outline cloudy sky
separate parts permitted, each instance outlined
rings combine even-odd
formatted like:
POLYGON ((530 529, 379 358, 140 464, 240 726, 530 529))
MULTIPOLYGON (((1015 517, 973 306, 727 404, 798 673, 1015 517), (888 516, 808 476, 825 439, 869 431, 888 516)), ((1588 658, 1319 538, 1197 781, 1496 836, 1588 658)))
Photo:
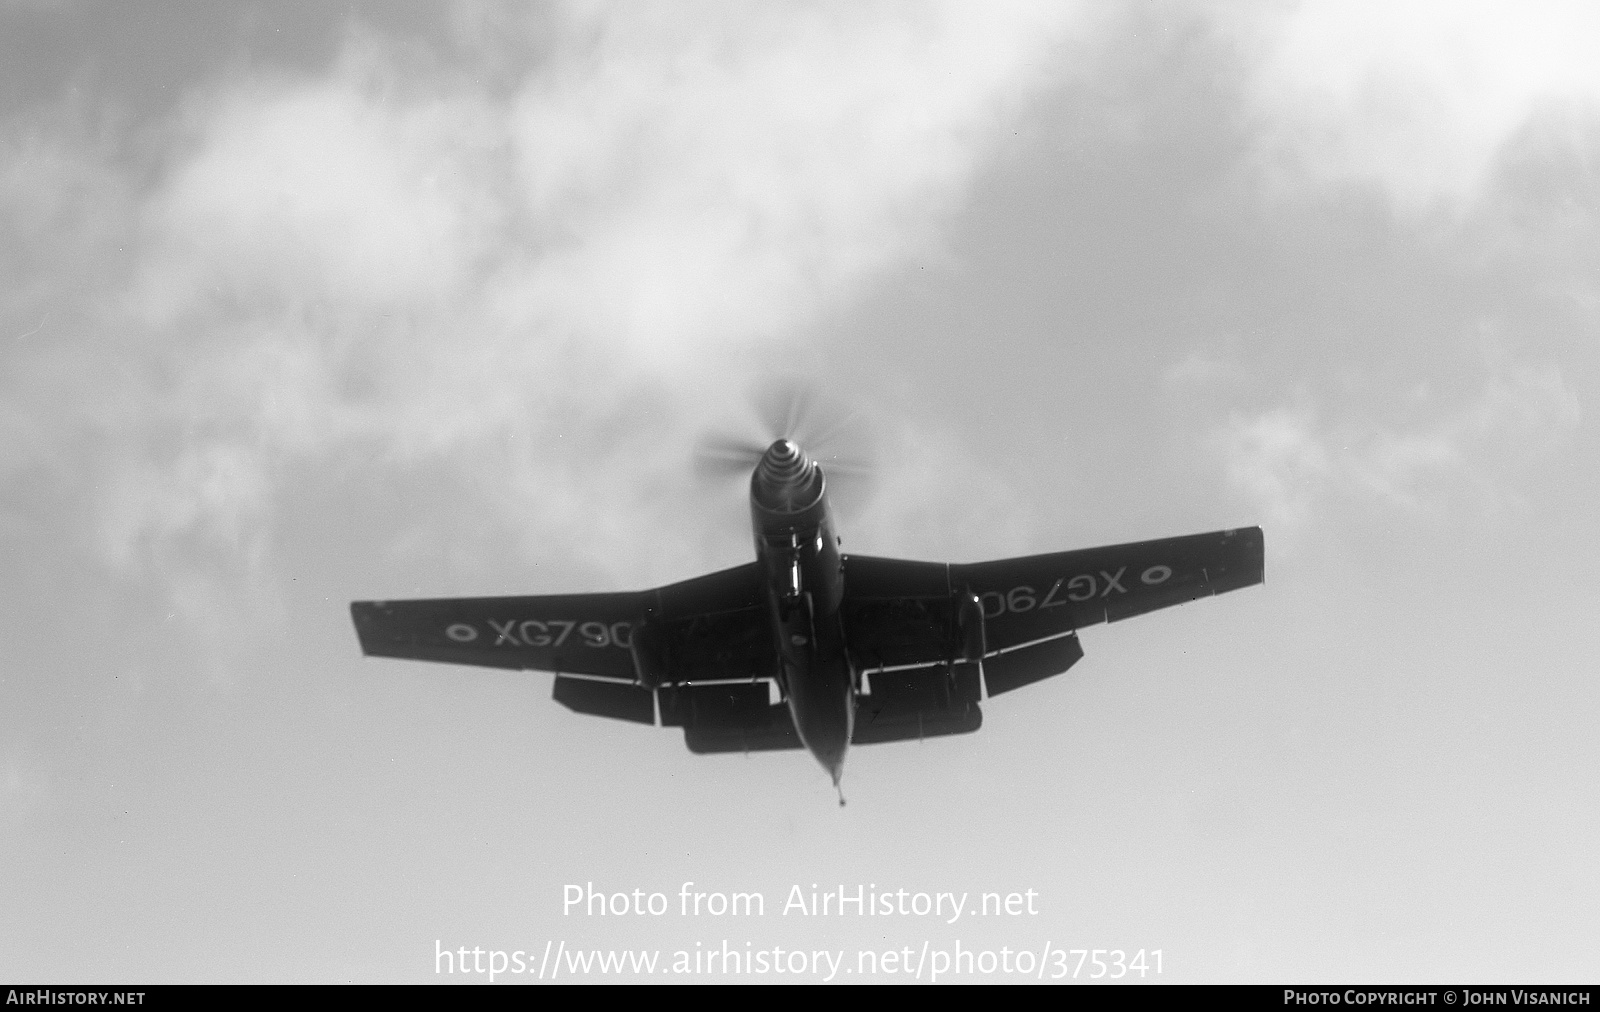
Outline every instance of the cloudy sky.
POLYGON ((1600 468, 1594 418, 1600 387, 1600 16, 1590 4, 562 4, 9 2, 0 7, 0 961, 11 977, 61 981, 434 981, 436 948, 829 948, 1160 949, 1167 981, 1592 981, 1599 971, 1600 468), (1261 523, 1268 545, 1266 586, 1084 633, 1085 660, 1067 675, 989 703, 978 735, 853 751, 841 811, 826 777, 804 753, 691 757, 676 733, 575 716, 550 701, 549 677, 360 658, 349 599, 639 589, 752 557, 741 491, 695 478, 691 451, 704 432, 750 429, 749 391, 777 375, 808 379, 867 417, 880 463, 876 492, 840 517, 846 550, 957 562, 1261 523), (791 884, 937 892, 1037 891, 1038 914, 959 921, 780 916, 791 884), (766 895, 766 918, 563 915, 564 885, 676 895, 683 884, 766 895))

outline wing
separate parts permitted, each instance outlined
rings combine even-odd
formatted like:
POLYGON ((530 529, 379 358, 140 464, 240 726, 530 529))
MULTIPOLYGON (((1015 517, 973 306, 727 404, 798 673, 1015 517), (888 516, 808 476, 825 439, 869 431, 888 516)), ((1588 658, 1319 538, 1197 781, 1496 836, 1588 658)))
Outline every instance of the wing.
POLYGON ((753 563, 661 588, 654 612, 641 624, 635 651, 649 680, 655 684, 661 725, 683 728, 686 746, 696 754, 802 748, 786 706, 778 702, 775 678, 778 662, 759 572, 753 563))
POLYGON ((647 671, 644 679, 654 684, 675 685, 773 677, 777 664, 759 570, 754 562, 677 583, 654 591, 650 611, 643 626, 639 654, 647 671))
POLYGON ((848 644, 856 667, 865 673, 857 707, 853 744, 869 744, 973 732, 982 724, 979 664, 961 661, 965 650, 960 607, 949 581, 949 566, 944 564, 848 555, 843 559, 845 595, 841 610, 848 644))
POLYGON ((554 699, 576 712, 683 728, 690 745, 700 752, 800 746, 783 707, 770 706, 768 685, 776 670, 776 655, 768 628, 757 567, 752 563, 652 590, 621 593, 353 602, 350 609, 366 655, 555 672, 554 699))
POLYGON ((1263 582, 1264 544, 1261 528, 1254 527, 950 567, 951 585, 977 593, 983 608, 988 652, 1005 651, 1101 622, 1112 621, 1263 582))
POLYGON ((982 656, 984 682, 991 696, 1066 670, 1083 655, 1074 631, 1085 626, 1119 619, 1263 582, 1264 542, 1261 530, 1255 527, 973 564, 950 565, 855 556, 845 559, 847 637, 859 668, 904 673, 899 680, 918 682, 962 659, 982 656), (961 601, 976 598, 972 610, 982 610, 982 623, 962 619, 961 601))
POLYGON ((363 651, 368 655, 515 669, 532 669, 633 680, 634 672, 630 649, 633 624, 645 613, 647 593, 602 593, 594 594, 352 602, 351 610, 363 651))
POLYGON ((364 653, 368 655, 515 669, 526 669, 659 684, 768 676, 775 656, 766 629, 758 574, 753 563, 653 590, 619 593, 352 602, 351 610, 364 653), (635 658, 634 635, 648 624, 653 650, 645 655, 649 671, 642 675, 635 658))

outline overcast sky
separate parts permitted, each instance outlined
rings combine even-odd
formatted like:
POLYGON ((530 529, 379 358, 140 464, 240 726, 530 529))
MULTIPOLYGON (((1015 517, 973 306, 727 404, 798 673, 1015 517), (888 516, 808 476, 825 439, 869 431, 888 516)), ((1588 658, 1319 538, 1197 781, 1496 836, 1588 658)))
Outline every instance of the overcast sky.
POLYGON ((588 4, 10 3, 0 6, 0 961, 10 978, 58 981, 433 981, 436 948, 651 947, 869 948, 1159 948, 1168 981, 1593 981, 1599 973, 1600 466, 1594 417, 1600 386, 1600 15, 1592 4, 588 4), (773 375, 805 377, 868 417, 880 462, 875 495, 839 518, 846 550, 957 562, 1258 524, 1267 532, 1267 585, 1084 633, 1085 659, 1068 674, 989 703, 977 735, 853 750, 839 810, 826 775, 803 753, 692 757, 676 732, 576 716, 550 700, 550 676, 362 658, 347 613, 350 599, 640 589, 752 558, 742 490, 695 479, 691 451, 706 431, 752 431, 748 391, 773 375), (963 892, 1035 890, 1038 914, 961 920, 782 916, 791 884, 963 892), (766 895, 765 918, 564 916, 564 885, 677 895, 684 882, 766 895))

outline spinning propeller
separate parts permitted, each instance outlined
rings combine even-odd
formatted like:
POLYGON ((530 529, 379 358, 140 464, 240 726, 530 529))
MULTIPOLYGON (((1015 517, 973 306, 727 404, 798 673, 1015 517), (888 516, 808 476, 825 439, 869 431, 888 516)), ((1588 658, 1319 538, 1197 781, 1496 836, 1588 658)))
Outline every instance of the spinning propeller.
POLYGON ((696 445, 696 473, 708 479, 748 479, 765 454, 778 441, 787 439, 821 467, 832 499, 864 500, 872 470, 869 429, 863 416, 817 393, 812 387, 792 380, 767 384, 756 391, 750 400, 764 439, 721 432, 706 435, 696 445))

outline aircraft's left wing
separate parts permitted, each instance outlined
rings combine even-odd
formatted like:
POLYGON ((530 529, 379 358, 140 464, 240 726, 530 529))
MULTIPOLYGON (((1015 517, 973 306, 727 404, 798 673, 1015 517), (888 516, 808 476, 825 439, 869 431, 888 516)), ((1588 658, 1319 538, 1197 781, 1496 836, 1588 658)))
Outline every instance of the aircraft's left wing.
MULTIPOLYGON (((1149 541, 969 564, 944 564, 855 556, 845 558, 846 632, 858 664, 874 676, 874 694, 919 700, 936 674, 952 671, 952 661, 978 657, 977 621, 962 617, 962 602, 982 613, 982 675, 989 695, 1005 692, 1066 670, 1083 655, 1075 630, 1101 622, 1117 620, 1259 583, 1263 581, 1264 543, 1261 528, 1251 527, 1149 541)), ((975 688, 955 686, 971 702, 977 699, 975 688)), ((925 715, 930 708, 918 701, 918 712, 925 715)))
POLYGON ((1264 538, 1259 526, 1178 537, 987 562, 950 566, 950 585, 977 593, 984 611, 988 652, 1013 649, 1039 639, 1055 636, 1090 625, 1119 620, 1185 602, 1261 583, 1264 575, 1264 538))

